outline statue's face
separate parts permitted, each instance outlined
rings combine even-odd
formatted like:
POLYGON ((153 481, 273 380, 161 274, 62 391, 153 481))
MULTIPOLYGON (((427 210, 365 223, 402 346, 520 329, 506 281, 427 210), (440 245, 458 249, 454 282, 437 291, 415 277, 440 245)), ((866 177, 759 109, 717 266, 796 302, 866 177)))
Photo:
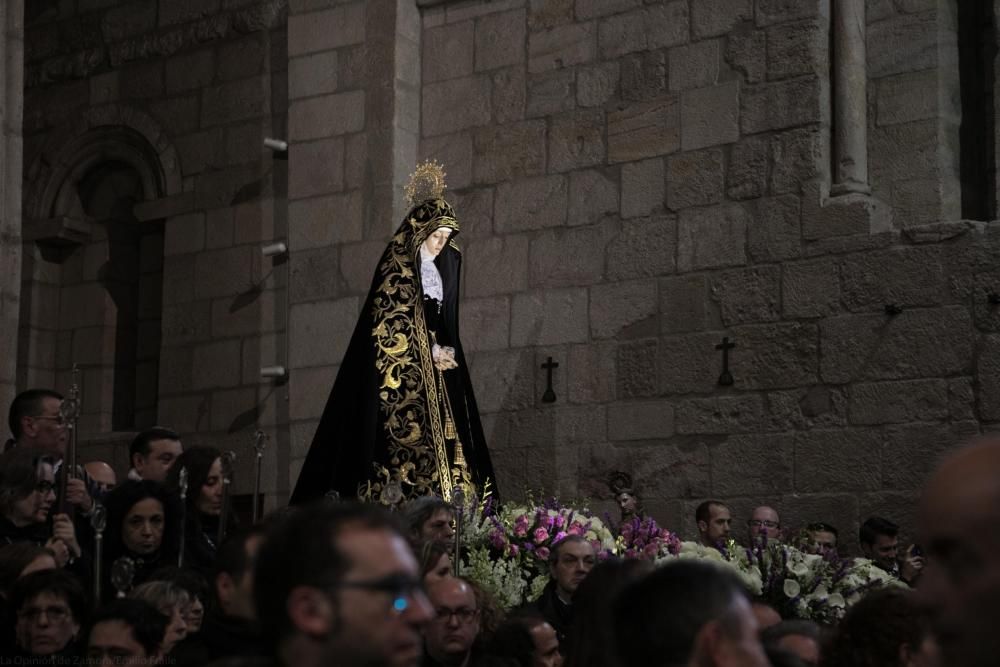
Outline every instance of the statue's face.
POLYGON ((429 235, 423 245, 427 253, 435 257, 443 250, 453 230, 447 227, 440 227, 429 235))
POLYGON ((631 492, 623 491, 617 495, 616 499, 623 514, 635 514, 637 507, 637 502, 636 498, 631 492))

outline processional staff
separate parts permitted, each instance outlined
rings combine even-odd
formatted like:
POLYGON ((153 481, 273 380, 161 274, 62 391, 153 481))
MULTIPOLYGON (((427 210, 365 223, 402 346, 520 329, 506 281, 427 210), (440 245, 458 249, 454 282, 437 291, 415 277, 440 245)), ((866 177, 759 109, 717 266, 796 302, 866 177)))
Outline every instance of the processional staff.
POLYGON ((220 548, 226 536, 226 526, 229 514, 231 510, 230 501, 230 495, 231 485, 234 473, 234 465, 236 458, 236 453, 232 451, 228 451, 223 453, 220 459, 222 471, 222 482, 223 486, 222 505, 221 509, 217 535, 216 548, 220 548))
POLYGON ((186 500, 188 491, 188 478, 189 474, 186 467, 182 467, 179 472, 178 477, 178 481, 180 500, 180 510, 181 514, 178 557, 177 566, 183 569, 186 546, 187 520, 187 504, 186 500))
POLYGON ((255 451, 255 480, 252 501, 252 520, 253 524, 257 524, 259 517, 260 495, 262 468, 262 459, 264 450, 268 436, 264 431, 258 429, 255 434, 253 446, 255 451))
POLYGON ((61 401, 59 411, 61 420, 70 431, 70 435, 67 456, 63 463, 62 470, 59 481, 59 500, 63 513, 73 513, 73 507, 66 500, 67 483, 70 476, 76 477, 77 473, 78 422, 81 409, 80 371, 78 365, 74 363, 72 371, 72 384, 67 396, 61 401))
POLYGON ((93 599, 95 607, 100 605, 102 593, 102 571, 103 549, 103 536, 106 525, 106 510, 103 504, 99 501, 94 500, 94 505, 90 519, 91 525, 94 531, 94 552, 93 575, 93 599))

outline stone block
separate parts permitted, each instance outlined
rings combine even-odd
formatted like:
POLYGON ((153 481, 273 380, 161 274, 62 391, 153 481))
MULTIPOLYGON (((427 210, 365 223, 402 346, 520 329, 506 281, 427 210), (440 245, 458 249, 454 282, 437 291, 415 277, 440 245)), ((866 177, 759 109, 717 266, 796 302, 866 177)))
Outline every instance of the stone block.
POLYGON ((663 50, 659 50, 629 55, 620 60, 620 74, 621 96, 622 100, 637 101, 651 100, 660 97, 668 91, 667 76, 667 53, 663 50))
POLYGON ((976 405, 975 394, 971 378, 956 378, 949 381, 949 415, 952 421, 976 419, 976 405))
POLYGON ((630 104, 621 109, 608 113, 608 161, 612 163, 633 161, 673 153, 679 149, 681 141, 681 119, 679 99, 674 95, 660 100, 630 104))
POLYGON ((779 318, 781 294, 781 269, 774 265, 768 265, 720 272, 712 276, 710 289, 712 297, 719 304, 723 324, 728 327, 737 324, 773 321, 779 318))
MULTIPOLYGON (((602 444, 607 443, 608 417, 604 406, 562 406, 555 409, 555 433, 554 442, 556 446, 557 457, 563 458, 562 450, 571 449, 578 450, 582 445, 591 444, 602 444)), ((574 469, 569 476, 578 477, 578 472, 574 469)))
POLYGON ((344 170, 344 141, 341 136, 296 144, 293 158, 289 161, 288 172, 288 199, 298 199, 337 192, 343 190, 344 170))
POLYGON ((987 421, 1000 421, 1000 336, 993 334, 982 337, 978 347, 975 369, 976 379, 978 383, 978 410, 980 418, 987 421))
POLYGON ((464 280, 465 298, 518 292, 526 289, 528 284, 528 267, 529 245, 526 237, 518 235, 506 235, 481 238, 470 242, 464 252, 466 269, 464 280))
POLYGON ((548 172, 560 172, 604 164, 607 152, 605 142, 605 115, 603 110, 595 109, 552 117, 549 121, 548 142, 548 172))
POLYGON ((426 29, 422 39, 422 80, 424 84, 449 79, 469 76, 473 73, 474 55, 474 22, 468 21, 426 29))
POLYGON ((883 78, 878 81, 876 97, 876 124, 883 126, 935 119, 939 115, 938 81, 939 71, 931 69, 918 72, 900 74, 883 78))
POLYGON ((725 175, 724 156, 721 149, 710 149, 701 151, 686 152, 673 155, 667 158, 666 189, 666 206, 674 211, 693 206, 705 206, 719 203, 723 200, 725 175))
POLYGON ((244 388, 212 391, 210 397, 210 416, 209 427, 212 431, 232 433, 238 431, 241 425, 251 419, 251 423, 256 421, 259 408, 257 401, 257 387, 246 387, 244 388))
POLYGON ((224 165, 224 134, 222 128, 215 128, 210 130, 191 134, 175 139, 175 143, 182 172, 184 176, 192 176, 213 168, 218 168, 224 165))
POLYGON ((617 213, 619 209, 618 198, 619 190, 617 180, 610 178, 604 172, 596 170, 573 171, 570 175, 569 188, 568 216, 567 225, 587 225, 598 222, 610 215, 617 213))
POLYGON ((600 21, 598 32, 598 44, 602 58, 609 60, 630 53, 678 45, 686 42, 689 34, 689 19, 687 2, 675 1, 645 7, 622 14, 615 15, 600 21))
POLYGON ((788 318, 809 318, 828 317, 841 311, 839 263, 833 259, 826 258, 801 262, 789 262, 782 266, 782 314, 788 318))
POLYGON ((239 336, 245 336, 274 331, 286 305, 284 294, 279 295, 273 290, 266 290, 255 294, 241 295, 235 298, 228 297, 214 300, 211 307, 211 332, 214 339, 239 336))
POLYGON ((620 403, 611 405, 608 414, 608 438, 613 441, 648 440, 666 440, 674 434, 674 407, 669 401, 663 400, 620 403))
POLYGON ((588 340, 588 297, 586 288, 568 288, 528 292, 515 295, 512 306, 511 325, 511 343, 512 347, 555 345, 565 343, 578 343, 588 340))
POLYGON ((269 77, 254 77, 248 79, 217 85, 202 90, 201 125, 203 127, 262 117, 269 113, 269 104, 270 84, 269 77))
MULTIPOLYGON (((534 385, 535 369, 535 355, 529 350, 499 350, 491 352, 477 352, 469 370, 472 376, 472 383, 476 390, 476 401, 483 412, 495 412, 499 410, 520 410, 535 405, 534 385)), ((518 443, 518 439, 514 437, 517 430, 511 423, 511 444, 518 443)))
POLYGON ((725 61, 733 70, 741 75, 746 84, 761 83, 766 77, 766 32, 762 30, 747 29, 743 30, 737 29, 730 34, 727 40, 725 55, 725 61))
POLYGON ((621 218, 630 218, 650 215, 662 211, 665 195, 664 161, 660 158, 624 164, 621 169, 621 218))
POLYGON ((592 285, 598 283, 603 276, 605 247, 610 235, 609 230, 601 227, 579 227, 550 230, 541 233, 530 241, 530 259, 529 286, 533 288, 544 287, 577 286, 592 285))
POLYGON ((196 255, 195 272, 195 298, 200 299, 232 296, 246 292, 252 284, 254 264, 254 254, 259 252, 256 248, 248 246, 238 246, 232 248, 201 252, 196 255))
POLYGON ((509 344, 510 316, 510 301, 507 296, 463 300, 461 307, 461 325, 464 350, 469 353, 484 350, 494 350, 505 349, 509 344))
POLYGON ((870 181, 876 184, 889 181, 927 179, 937 172, 938 124, 932 121, 917 121, 904 124, 873 128, 870 133, 869 152, 871 156, 870 170, 870 181))
POLYGON ((326 51, 318 53, 290 59, 288 65, 288 96, 290 100, 337 92, 338 83, 338 57, 336 51, 326 51))
POLYGON ((655 357, 660 393, 672 395, 691 393, 708 393, 716 390, 718 376, 721 369, 721 357, 715 346, 721 339, 721 335, 714 333, 689 333, 662 337, 659 342, 658 352, 653 356, 647 356, 643 362, 648 366, 655 357))
POLYGON ((497 189, 494 223, 496 233, 505 233, 565 225, 566 220, 567 206, 567 180, 565 176, 557 175, 524 179, 500 184, 497 189))
MULTIPOLYGON (((886 213, 885 206, 876 199, 865 195, 842 195, 819 202, 815 184, 809 184, 804 189, 802 201, 802 234, 804 239, 814 240, 838 236, 846 236, 868 234, 879 228, 879 220, 885 220, 886 213)), ((875 248, 879 246, 876 239, 875 248)))
POLYGON ((798 434, 795 438, 795 490, 799 492, 855 492, 881 489, 881 436, 876 430, 842 430, 816 430, 798 434))
POLYGON ((576 0, 576 16, 577 20, 582 21, 603 17, 633 9, 642 5, 642 0, 576 0))
POLYGON ((940 425, 918 424, 901 425, 886 429, 882 449, 883 478, 882 483, 884 489, 913 491, 923 487, 933 471, 944 458, 980 435, 979 425, 974 420, 940 425))
POLYGON ((939 246, 911 248, 896 248, 888 250, 850 255, 843 262, 841 271, 842 301, 847 309, 856 312, 878 310, 891 303, 902 307, 939 305, 948 300, 946 278, 939 246))
POLYGON ((592 339, 617 338, 636 328, 652 330, 645 334, 657 335, 659 327, 657 316, 658 312, 657 285, 655 279, 648 280, 608 283, 591 287, 590 296, 590 331, 592 339))
POLYGON ((616 363, 616 398, 624 399, 656 396, 661 394, 662 376, 662 359, 658 339, 647 339, 627 342, 618 345, 616 363))
POLYGON ((487 3, 471 2, 454 3, 446 9, 446 22, 451 23, 477 18, 493 13, 503 12, 524 6, 526 0, 493 0, 487 3))
POLYGON ((879 78, 896 74, 934 69, 938 66, 939 32, 937 11, 914 15, 903 15, 869 25, 866 32, 868 73, 869 78, 879 78))
POLYGON ((492 235, 492 225, 494 192, 492 188, 483 188, 481 189, 467 190, 460 193, 452 193, 449 198, 455 210, 462 229, 462 235, 459 242, 461 246, 470 239, 492 235))
POLYGON ((101 18, 101 33, 105 42, 118 42, 150 32, 156 28, 157 22, 157 0, 142 0, 140 1, 109 8, 101 18))
POLYGON ((205 395, 181 396, 161 397, 158 402, 158 422, 167 425, 181 433, 194 433, 209 429, 209 397, 205 395))
POLYGON ((790 195, 764 198, 750 203, 748 207, 751 215, 751 221, 748 227, 748 256, 755 261, 779 261, 797 258, 801 253, 802 241, 800 206, 800 198, 790 195))
POLYGON ((194 277, 196 262, 196 254, 187 254, 178 256, 165 256, 163 260, 163 302, 164 306, 194 301, 194 277))
POLYGON ((358 132, 364 129, 366 100, 364 91, 353 91, 314 97, 290 102, 288 119, 289 129, 289 137, 293 142, 324 138, 335 135, 358 132))
POLYGON ((288 50, 291 57, 322 51, 330 50, 349 45, 362 43, 365 39, 365 2, 355 2, 334 7, 321 11, 289 15, 288 21, 288 50))
POLYGON ((204 87, 210 84, 214 78, 215 67, 214 60, 215 56, 213 50, 204 49, 187 53, 177 54, 166 60, 166 93, 170 94, 204 87))
MULTIPOLYGON (((829 318, 819 323, 823 353, 821 370, 824 382, 841 383, 865 379, 880 380, 967 375, 973 364, 973 344, 971 319, 965 307, 955 307, 906 310, 890 319, 884 314, 858 315, 829 318)), ((980 353, 980 364, 984 356, 980 353)))
POLYGON ((473 135, 475 153, 474 172, 474 179, 477 184, 488 184, 501 182, 525 176, 533 176, 543 174, 545 170, 546 124, 543 119, 512 124, 499 127, 491 127, 477 130, 473 135))
POLYGON ((793 436, 781 434, 764 435, 735 435, 711 449, 712 493, 717 496, 758 496, 766 494, 783 494, 791 490, 794 477, 793 470, 797 472, 795 465, 795 444, 793 436))
POLYGON ((759 26, 765 26, 802 19, 818 17, 821 11, 821 2, 817 0, 757 0, 755 11, 755 23, 759 26))
POLYGON ((117 71, 113 71, 93 76, 90 79, 90 102, 93 106, 112 103, 118 101, 120 88, 119 83, 120 73, 117 71))
POLYGON ((769 153, 770 145, 767 137, 761 136, 753 136, 743 138, 732 146, 730 156, 727 181, 727 194, 732 199, 741 200, 762 197, 767 190, 769 166, 769 153))
POLYGON ((575 108, 574 85, 574 69, 562 69, 556 71, 530 75, 527 84, 527 102, 526 113, 528 117, 546 116, 567 111, 571 111, 575 108))
POLYGON ((363 232, 363 210, 364 202, 360 190, 346 193, 293 201, 289 203, 289 242, 291 247, 297 250, 325 247, 361 240, 363 232))
POLYGON ((574 22, 574 7, 577 0, 529 0, 528 26, 530 30, 542 30, 574 22))
POLYGON ((715 86, 685 91, 681 97, 681 144, 684 151, 736 142, 739 138, 739 117, 740 111, 738 82, 730 81, 715 86))
POLYGON ((219 11, 220 5, 220 0, 176 0, 159 7, 158 24, 162 27, 195 21, 211 16, 219 11))
POLYGON ((669 61, 669 88, 672 93, 690 89, 705 88, 717 85, 719 81, 722 59, 721 39, 708 39, 677 47, 670 50, 669 61))
POLYGON ((420 145, 421 160, 426 159, 434 159, 446 167, 449 190, 465 188, 471 184, 473 168, 473 144, 471 134, 466 131, 453 134, 429 138, 422 141, 420 145))
POLYGON ((250 121, 252 122, 226 127, 224 143, 225 147, 224 160, 226 165, 242 165, 253 162, 258 164, 264 154, 270 151, 263 146, 262 139, 270 128, 270 122, 265 126, 259 121, 250 121))
POLYGON ((505 124, 523 120, 526 114, 527 100, 527 88, 526 77, 522 67, 512 67, 492 73, 493 95, 493 105, 494 121, 498 124, 505 124))
POLYGON ((675 259, 677 248, 677 228, 675 218, 667 215, 648 218, 636 219, 623 224, 619 232, 608 246, 606 275, 608 280, 625 280, 666 275, 674 272, 676 268, 675 259))
POLYGON ((567 394, 569 403, 588 405, 610 401, 615 398, 616 370, 616 346, 612 343, 594 343, 569 346, 567 354, 567 367, 564 374, 567 378, 567 394))
MULTIPOLYGON (((321 416, 340 367, 332 365, 313 368, 304 368, 297 371, 289 380, 289 417, 296 420, 305 419, 317 419, 321 416)), ((309 421, 308 434, 297 435, 296 440, 301 437, 302 441, 294 445, 298 450, 300 446, 303 454, 307 452, 312 440, 316 425, 309 421)))
POLYGON ((949 414, 949 398, 947 381, 938 379, 865 383, 855 383, 848 388, 850 424, 857 425, 869 425, 944 420, 949 414))
POLYGON ((346 294, 344 282, 340 272, 341 268, 336 253, 332 253, 329 247, 298 250, 288 258, 288 301, 293 304, 302 302, 333 299, 346 294))
POLYGON ((332 301, 297 304, 290 306, 289 321, 290 343, 289 366, 293 369, 340 364, 356 324, 361 302, 356 296, 332 301))
POLYGON ((346 244, 340 247, 340 274, 348 293, 366 296, 373 280, 373 272, 385 248, 385 242, 380 240, 357 243, 346 244))
POLYGON ((229 387, 237 386, 240 382, 241 356, 241 341, 237 339, 230 340, 214 341, 196 345, 193 350, 192 367, 192 388, 196 390, 229 387))
POLYGON ((677 266, 679 271, 687 271, 718 267, 741 265, 746 262, 746 247, 748 216, 746 209, 738 204, 725 204, 706 208, 688 209, 680 212, 678 227, 677 266))
POLYGON ((773 431, 806 430, 817 428, 845 427, 847 423, 847 400, 845 391, 820 385, 815 385, 811 387, 769 392, 766 395, 766 411, 763 424, 764 430, 773 431))
POLYGON ((791 193, 796 194, 800 193, 804 184, 822 175, 823 167, 823 139, 819 128, 800 128, 774 134, 771 138, 771 157, 772 169, 770 175, 770 189, 773 194, 791 193))
POLYGON ((227 207, 214 209, 205 213, 205 247, 212 251, 220 248, 227 248, 233 244, 233 209, 227 207))
POLYGON ((491 70, 523 63, 525 59, 526 39, 526 9, 519 9, 513 11, 488 15, 476 21, 475 34, 475 71, 491 70))
POLYGON ((198 252, 205 248, 205 214, 200 212, 173 217, 167 220, 164 233, 164 256, 198 252))
POLYGON ((733 338, 739 347, 730 352, 731 367, 737 387, 751 389, 773 389, 811 385, 817 382, 820 362, 818 329, 814 324, 780 323, 745 325, 732 329, 733 338))
POLYGON ((743 134, 750 134, 793 127, 821 121, 822 112, 819 80, 815 77, 806 77, 771 83, 746 86, 742 89, 740 117, 740 126, 743 134))
POLYGON ((528 36, 528 72, 535 73, 565 68, 592 62, 596 59, 598 34, 594 23, 576 23, 557 26, 543 31, 533 32, 528 36))
POLYGON ((693 0, 691 7, 691 31, 694 39, 700 39, 725 35, 741 22, 752 19, 753 11, 751 0, 693 0))
POLYGON ((131 64, 122 68, 119 77, 119 93, 121 98, 127 100, 144 100, 159 97, 164 94, 164 68, 162 62, 131 64))
MULTIPOLYGON (((642 489, 645 509, 652 515, 657 511, 657 505, 663 506, 664 501, 648 502, 654 498, 681 498, 704 497, 709 495, 711 487, 711 472, 709 447, 703 441, 673 445, 656 444, 650 447, 633 445, 629 447, 638 463, 635 467, 635 484, 642 489)), ((659 525, 671 525, 676 528, 687 523, 693 514, 681 514, 678 509, 670 513, 669 523, 659 525)), ((663 521, 663 516, 657 516, 657 521, 663 521)))
POLYGON ((698 398, 682 400, 677 403, 675 421, 678 434, 698 434, 703 435, 757 432, 761 423, 764 409, 762 396, 758 394, 745 395, 722 396, 707 398, 698 398))
POLYGON ((707 323, 706 305, 708 301, 706 276, 698 275, 686 275, 659 279, 659 289, 661 332, 667 334, 703 330, 707 323))
POLYGON ((264 73, 269 63, 265 61, 268 54, 267 46, 263 42, 263 33, 252 33, 234 41, 230 41, 221 45, 218 50, 216 64, 216 80, 221 81, 233 80, 258 75, 264 73))
POLYGON ((618 62, 605 62, 588 67, 577 68, 576 77, 576 100, 578 105, 582 107, 593 107, 602 106, 617 95, 620 77, 620 67, 618 62))

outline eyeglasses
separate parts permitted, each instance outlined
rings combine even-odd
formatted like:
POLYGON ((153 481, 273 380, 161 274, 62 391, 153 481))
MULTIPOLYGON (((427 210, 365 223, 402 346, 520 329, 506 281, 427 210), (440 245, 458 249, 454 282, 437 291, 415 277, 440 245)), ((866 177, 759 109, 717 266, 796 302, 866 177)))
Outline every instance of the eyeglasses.
POLYGON ((68 425, 68 423, 62 415, 51 416, 45 415, 38 416, 32 417, 32 419, 41 420, 47 420, 54 421, 57 428, 66 428, 68 425))
POLYGON ((360 581, 342 581, 333 585, 334 588, 352 588, 390 594, 392 600, 392 609, 397 613, 402 613, 409 609, 414 598, 426 596, 422 583, 417 579, 403 575, 392 575, 381 579, 360 581))
POLYGON ((18 617, 33 622, 37 621, 44 613, 51 623, 59 623, 64 621, 69 617, 71 612, 67 607, 61 606, 35 607, 31 606, 24 609, 18 612, 18 617))
POLYGON ((477 616, 478 610, 465 607, 455 609, 440 607, 435 610, 436 615, 435 620, 439 622, 450 623, 452 618, 457 619, 460 624, 468 624, 477 616))
POLYGON ((54 492, 55 486, 52 482, 44 481, 40 481, 36 484, 35 489, 36 491, 44 495, 54 492))
POLYGON ((779 528, 779 523, 774 521, 766 520, 751 519, 747 521, 748 526, 754 527, 779 528))

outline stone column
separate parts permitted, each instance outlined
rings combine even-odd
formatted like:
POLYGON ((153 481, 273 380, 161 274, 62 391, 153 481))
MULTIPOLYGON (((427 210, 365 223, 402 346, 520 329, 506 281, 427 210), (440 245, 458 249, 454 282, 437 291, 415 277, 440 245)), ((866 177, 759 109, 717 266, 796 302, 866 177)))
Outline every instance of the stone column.
POLYGON ((0 122, 0 405, 5 411, 16 392, 16 369, 21 273, 21 205, 22 167, 23 57, 24 9, 22 0, 9 0, 0 4, 0 122))
POLYGON ((832 80, 833 104, 832 135, 833 168, 831 194, 835 196, 850 193, 869 193, 867 145, 867 86, 865 0, 832 0, 832 80))

